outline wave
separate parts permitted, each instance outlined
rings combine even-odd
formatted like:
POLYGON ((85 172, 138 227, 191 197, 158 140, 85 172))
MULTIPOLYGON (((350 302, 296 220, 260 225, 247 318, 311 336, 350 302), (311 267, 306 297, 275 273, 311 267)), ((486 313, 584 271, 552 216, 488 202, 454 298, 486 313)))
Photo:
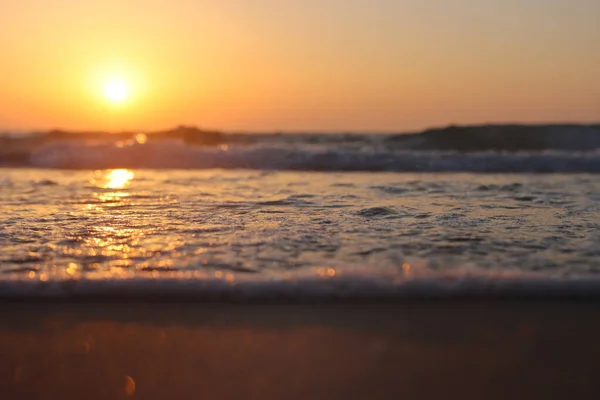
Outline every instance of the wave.
POLYGON ((209 168, 310 171, 372 171, 417 172, 534 173, 600 173, 600 152, 568 152, 564 151, 522 152, 517 153, 489 151, 485 152, 465 153, 454 151, 424 151, 377 149, 340 149, 325 147, 271 145, 203 147, 187 145, 181 141, 170 140, 141 144, 135 142, 126 146, 111 144, 88 144, 80 142, 56 142, 40 147, 29 155, 29 166, 49 168, 92 169, 119 168, 185 169, 205 169, 209 168))
POLYGON ((64 299, 90 298, 112 300, 151 298, 170 300, 182 299, 240 301, 290 301, 294 302, 317 301, 387 300, 418 299, 461 299, 468 298, 491 299, 595 299, 600 297, 600 279, 596 276, 564 277, 547 274, 504 270, 473 270, 466 267, 443 272, 416 271, 414 275, 391 270, 378 272, 355 270, 344 274, 330 268, 315 272, 270 274, 267 278, 261 274, 246 274, 195 272, 163 272, 158 276, 121 273, 105 275, 91 273, 84 277, 67 277, 60 275, 31 278, 18 274, 3 274, 0 280, 0 299, 43 299, 47 298, 64 299))
POLYGON ((76 133, 57 131, 14 137, 0 135, 0 166, 26 166, 60 168, 239 168, 285 170, 346 171, 467 172, 600 172, 600 125, 485 125, 481 126, 453 126, 409 134, 228 134, 188 127, 180 127, 172 130, 143 134, 127 133, 109 134, 100 132, 76 133))

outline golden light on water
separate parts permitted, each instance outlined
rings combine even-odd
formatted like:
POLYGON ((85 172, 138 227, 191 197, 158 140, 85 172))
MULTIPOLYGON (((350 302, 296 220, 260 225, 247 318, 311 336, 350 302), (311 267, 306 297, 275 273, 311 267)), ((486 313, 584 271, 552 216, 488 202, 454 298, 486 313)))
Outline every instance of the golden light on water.
POLYGON ((135 137, 135 141, 139 144, 145 144, 147 141, 147 135, 143 133, 138 133, 135 137))
POLYGON ((126 187, 134 177, 136 175, 132 171, 125 169, 116 169, 110 171, 106 176, 106 183, 103 188, 112 189, 122 189, 126 187))
POLYGON ((76 272, 78 268, 78 264, 74 263, 70 262, 72 263, 69 263, 67 269, 66 268, 66 273, 69 275, 74 275, 76 272))

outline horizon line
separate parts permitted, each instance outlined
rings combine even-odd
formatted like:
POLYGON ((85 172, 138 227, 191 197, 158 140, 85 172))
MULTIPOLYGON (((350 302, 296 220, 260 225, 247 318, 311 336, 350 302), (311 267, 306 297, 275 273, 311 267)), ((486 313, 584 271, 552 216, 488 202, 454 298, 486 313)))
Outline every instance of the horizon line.
POLYGON ((204 132, 217 132, 225 134, 308 134, 355 134, 359 135, 366 134, 415 134, 433 130, 444 129, 455 127, 459 128, 501 126, 523 126, 528 127, 541 126, 600 126, 600 119, 595 122, 581 122, 567 121, 545 122, 493 122, 471 123, 448 123, 444 125, 430 125, 426 128, 410 130, 395 129, 385 130, 380 129, 370 130, 366 129, 362 130, 341 129, 339 130, 321 129, 300 130, 284 129, 244 130, 226 130, 215 128, 204 127, 200 125, 192 124, 177 124, 169 128, 151 129, 126 129, 116 130, 88 129, 72 129, 56 127, 41 129, 16 129, 0 128, 0 135, 11 134, 45 134, 58 131, 73 134, 82 134, 101 133, 110 134, 137 133, 153 133, 177 130, 181 128, 193 129, 197 129, 204 132))

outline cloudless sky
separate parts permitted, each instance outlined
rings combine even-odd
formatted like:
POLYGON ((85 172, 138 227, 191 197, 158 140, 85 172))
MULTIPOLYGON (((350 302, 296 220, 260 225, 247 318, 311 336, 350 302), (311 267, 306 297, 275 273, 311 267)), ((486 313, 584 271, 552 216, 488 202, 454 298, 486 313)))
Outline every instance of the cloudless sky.
POLYGON ((245 131, 406 131, 453 123, 512 122, 600 121, 600 0, 293 0, 108 0, 87 2, 78 0, 0 0, 0 129, 159 129, 181 124, 245 131), (122 104, 110 104, 103 95, 103 86, 112 79, 122 79, 130 88, 130 98, 122 104))

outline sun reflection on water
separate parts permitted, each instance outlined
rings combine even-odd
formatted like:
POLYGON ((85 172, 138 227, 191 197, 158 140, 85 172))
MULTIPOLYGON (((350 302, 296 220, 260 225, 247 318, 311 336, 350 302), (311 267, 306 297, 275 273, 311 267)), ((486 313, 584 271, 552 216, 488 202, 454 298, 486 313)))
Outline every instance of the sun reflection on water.
POLYGON ((109 189, 122 189, 128 186, 130 182, 134 177, 135 175, 132 171, 125 169, 116 169, 111 171, 105 176, 106 184, 102 187, 109 189))

